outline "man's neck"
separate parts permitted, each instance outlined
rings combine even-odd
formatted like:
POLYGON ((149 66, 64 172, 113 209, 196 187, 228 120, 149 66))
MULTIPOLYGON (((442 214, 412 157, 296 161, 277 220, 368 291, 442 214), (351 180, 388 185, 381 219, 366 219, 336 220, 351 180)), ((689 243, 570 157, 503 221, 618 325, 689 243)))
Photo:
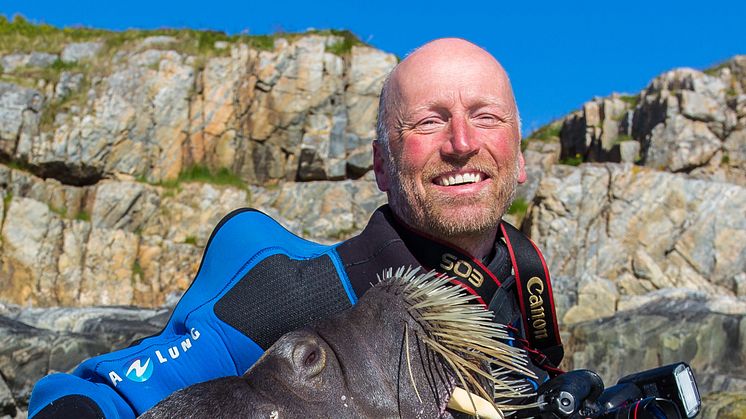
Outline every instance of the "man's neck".
POLYGON ((497 228, 485 233, 472 234, 454 237, 440 237, 441 240, 451 244, 469 253, 474 259, 483 260, 491 254, 493 250, 497 232, 497 228))
POLYGON ((416 232, 425 237, 429 236, 458 248, 466 252, 475 259, 482 260, 491 255, 493 250, 499 227, 499 225, 486 231, 457 235, 446 235, 442 234, 415 226, 416 223, 406 221, 394 208, 389 205, 389 208, 396 222, 416 232))

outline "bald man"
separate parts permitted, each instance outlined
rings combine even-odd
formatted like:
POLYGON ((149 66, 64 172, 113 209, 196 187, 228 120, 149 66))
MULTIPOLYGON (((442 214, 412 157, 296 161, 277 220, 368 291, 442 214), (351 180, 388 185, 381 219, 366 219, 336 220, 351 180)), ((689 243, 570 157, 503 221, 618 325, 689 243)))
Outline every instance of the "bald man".
MULTIPOLYGON (((542 337, 551 327, 551 313, 530 324, 517 294, 521 291, 513 271, 522 268, 516 242, 525 241, 523 248, 533 249, 529 241, 501 220, 514 195, 517 184, 527 180, 520 148, 520 122, 512 90, 504 69, 488 52, 462 39, 440 39, 422 46, 399 64, 387 78, 381 96, 374 154, 374 169, 378 187, 388 195, 389 204, 377 209, 361 234, 336 246, 313 245, 292 235, 264 214, 248 209, 232 212, 216 227, 192 285, 179 302, 164 331, 131 347, 85 361, 71 374, 53 374, 38 382, 32 394, 29 409, 30 417, 136 417, 179 388, 218 377, 243 374, 280 335, 352 306, 384 269, 403 266, 421 266, 454 278, 453 282, 476 296, 475 300, 494 311, 495 320, 512 328, 518 341, 539 356, 538 364, 553 368, 547 357, 523 340, 528 324, 541 325, 532 334, 542 337)), ((523 294, 536 300, 551 301, 548 273, 527 274, 535 284, 523 294)), ((533 393, 538 383, 526 378, 525 394, 533 393)), ((548 376, 543 370, 535 369, 540 382, 548 376)), ((550 357, 555 365, 562 356, 550 357)))

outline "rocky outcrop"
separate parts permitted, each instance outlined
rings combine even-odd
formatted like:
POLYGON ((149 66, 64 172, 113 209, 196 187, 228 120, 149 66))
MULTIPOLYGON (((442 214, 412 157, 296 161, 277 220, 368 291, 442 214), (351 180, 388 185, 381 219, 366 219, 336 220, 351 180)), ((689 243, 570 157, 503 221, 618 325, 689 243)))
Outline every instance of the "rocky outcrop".
MULTIPOLYGON (((271 51, 261 51, 240 43, 221 45, 227 56, 197 56, 171 49, 175 44, 151 38, 131 43, 112 55, 101 54, 102 42, 66 44, 59 57, 71 69, 54 78, 37 82, 46 86, 42 91, 5 84, 0 85, 0 121, 7 121, 0 133, 0 150, 11 159, 28 165, 36 174, 76 185, 92 184, 104 177, 128 175, 156 182, 176 179, 184 169, 198 164, 217 170, 227 168, 247 182, 257 184, 287 180, 337 180, 359 177, 370 169, 370 142, 373 138, 378 93, 384 77, 396 62, 395 56, 364 46, 355 46, 341 57, 325 50, 345 40, 337 35, 309 35, 289 41, 278 37, 271 51)), ((3 60, 14 63, 26 62, 14 55, 4 55, 3 60)), ((11 75, 19 65, 7 65, 4 70, 11 75)))
POLYGON ((48 310, 22 309, 16 306, 0 305, 0 337, 3 343, 0 347, 0 414, 12 417, 24 417, 27 400, 36 381, 48 373, 70 371, 83 360, 104 352, 125 347, 133 340, 159 332, 167 320, 168 310, 147 310, 128 308, 106 307, 80 309, 62 308, 48 310))
POLYGON ((526 227, 546 254, 550 270, 555 278, 559 309, 565 323, 609 316, 632 303, 640 296, 663 288, 687 288, 713 295, 745 296, 746 249, 740 244, 746 239, 746 219, 741 214, 746 205, 746 188, 734 184, 694 179, 632 165, 596 164, 577 167, 558 165, 553 167, 542 182, 526 227))
POLYGON ((586 161, 637 162, 646 166, 666 171, 686 173, 698 178, 732 182, 744 185, 746 163, 743 159, 746 147, 745 135, 746 123, 746 91, 743 86, 746 72, 746 56, 737 56, 715 69, 704 72, 684 68, 670 71, 656 78, 638 95, 626 96, 615 94, 606 98, 597 98, 583 105, 582 109, 563 119, 559 134, 563 159, 581 158, 586 161))
POLYGON ((742 299, 727 297, 709 297, 703 292, 680 289, 668 289, 655 292, 636 300, 636 306, 600 320, 581 322, 567 327, 565 331, 569 336, 566 343, 572 355, 565 361, 568 368, 591 368, 599 372, 607 385, 615 384, 618 378, 631 373, 681 361, 688 362, 694 371, 698 386, 703 393, 720 392, 742 392, 746 387, 746 365, 742 356, 746 351, 746 302, 742 299))

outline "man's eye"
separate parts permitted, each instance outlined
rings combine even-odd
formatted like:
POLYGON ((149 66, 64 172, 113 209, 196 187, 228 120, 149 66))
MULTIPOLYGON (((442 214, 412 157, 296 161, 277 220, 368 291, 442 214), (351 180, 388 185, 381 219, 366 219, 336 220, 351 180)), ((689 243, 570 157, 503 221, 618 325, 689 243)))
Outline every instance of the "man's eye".
POLYGON ((475 122, 478 124, 486 126, 493 126, 498 124, 501 120, 496 116, 492 114, 480 114, 475 117, 475 122))
POLYGON ((428 119, 424 119, 417 124, 417 128, 418 127, 422 129, 431 129, 439 126, 443 123, 440 119, 436 118, 426 118, 428 119))

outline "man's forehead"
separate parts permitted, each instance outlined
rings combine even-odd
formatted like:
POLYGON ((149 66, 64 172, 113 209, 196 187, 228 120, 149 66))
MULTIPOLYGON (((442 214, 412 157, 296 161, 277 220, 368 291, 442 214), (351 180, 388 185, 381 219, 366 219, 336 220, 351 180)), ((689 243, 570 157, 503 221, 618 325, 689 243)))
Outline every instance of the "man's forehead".
POLYGON ((444 99, 460 99, 456 96, 472 96, 476 94, 491 96, 493 101, 500 102, 503 96, 512 97, 512 91, 504 71, 498 62, 486 51, 466 41, 458 39, 446 39, 433 41, 420 48, 401 62, 392 75, 391 81, 395 84, 401 100, 412 99, 423 94, 432 98, 440 97, 444 99))

